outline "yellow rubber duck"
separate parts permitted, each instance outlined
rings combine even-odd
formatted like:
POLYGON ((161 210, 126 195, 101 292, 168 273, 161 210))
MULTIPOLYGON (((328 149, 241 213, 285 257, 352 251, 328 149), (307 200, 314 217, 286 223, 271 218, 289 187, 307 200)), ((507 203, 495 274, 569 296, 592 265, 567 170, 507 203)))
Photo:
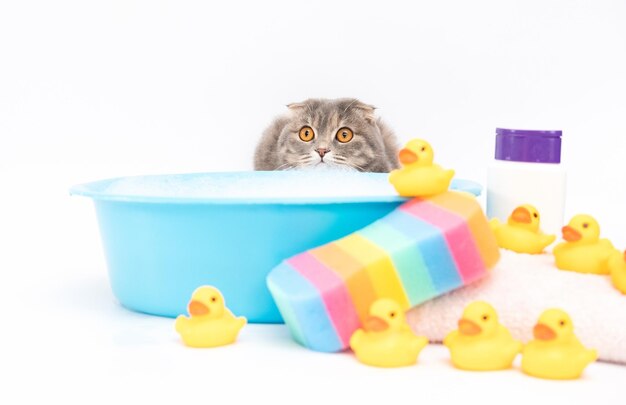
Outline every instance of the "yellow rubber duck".
POLYGON ((444 170, 438 165, 433 163, 434 155, 434 151, 429 143, 420 139, 413 139, 407 143, 405 147, 399 151, 399 160, 403 167, 390 173, 389 180, 396 190, 401 196, 408 197, 427 196, 446 192, 454 174, 454 170, 444 170))
POLYGON ((592 216, 580 214, 573 217, 570 221, 568 225, 562 228, 563 239, 566 241, 555 246, 553 252, 557 268, 582 273, 609 274, 608 263, 608 259, 616 250, 608 239, 600 239, 600 228, 598 223, 592 216))
POLYGON ((451 331, 445 338, 443 344, 449 348, 453 365, 458 368, 466 370, 481 371, 499 370, 510 368, 516 356, 522 349, 522 343, 513 339, 509 331, 499 323, 496 311, 490 304, 482 301, 476 301, 466 307, 461 318, 458 322, 458 330, 451 331))
POLYGON ((626 294, 626 251, 624 251, 623 254, 619 252, 614 253, 609 260, 608 266, 610 271, 612 282, 615 288, 619 290, 622 294, 626 294))
POLYGON ((526 204, 516 208, 508 218, 507 224, 502 224, 496 217, 490 221, 490 225, 496 237, 497 242, 500 247, 520 253, 535 254, 541 254, 546 247, 554 242, 557 236, 544 234, 540 229, 540 217, 536 207, 526 204))
POLYGON ((233 343, 236 339, 240 330, 248 321, 243 317, 235 317, 225 305, 224 298, 217 288, 210 286, 201 286, 193 292, 191 299, 188 305, 189 318, 183 315, 177 317, 175 323, 175 329, 181 336, 183 341, 187 346, 199 348, 215 347, 233 343))
POLYGON ((419 337, 415 335, 406 322, 404 312, 398 303, 391 299, 381 298, 372 304, 369 311, 369 317, 365 323, 364 329, 359 329, 351 336, 350 346, 359 361, 365 364, 380 367, 400 367, 415 364, 420 351, 427 345, 428 341, 425 337, 419 337))
POLYGON ((559 309, 549 309, 542 314, 533 330, 535 339, 526 344, 522 352, 522 369, 525 373, 536 377, 548 379, 577 379, 586 367, 597 359, 597 351, 588 349, 582 345, 573 332, 573 324, 568 314, 559 309))

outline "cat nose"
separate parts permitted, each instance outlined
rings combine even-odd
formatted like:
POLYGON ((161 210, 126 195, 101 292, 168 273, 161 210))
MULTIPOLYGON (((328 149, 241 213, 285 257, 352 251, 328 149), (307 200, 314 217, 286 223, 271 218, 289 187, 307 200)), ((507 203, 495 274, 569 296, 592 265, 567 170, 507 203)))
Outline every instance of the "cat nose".
POLYGON ((330 152, 330 149, 326 148, 318 148, 314 150, 321 156, 319 157, 323 158, 325 155, 325 154, 330 152))

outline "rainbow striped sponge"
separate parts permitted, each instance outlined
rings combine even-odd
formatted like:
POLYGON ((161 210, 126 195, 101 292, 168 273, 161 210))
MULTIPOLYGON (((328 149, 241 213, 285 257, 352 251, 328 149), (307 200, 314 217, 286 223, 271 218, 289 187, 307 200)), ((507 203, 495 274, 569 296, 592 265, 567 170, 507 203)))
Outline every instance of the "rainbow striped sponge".
POLYGON ((348 347, 351 334, 361 327, 367 317, 370 305, 378 298, 392 298, 406 309, 442 294, 481 279, 499 260, 499 249, 486 217, 474 197, 460 192, 450 191, 433 197, 415 198, 405 203, 386 216, 366 227, 343 238, 289 258, 271 271, 267 278, 267 284, 282 316, 296 341, 313 350, 328 352, 340 351, 348 347))

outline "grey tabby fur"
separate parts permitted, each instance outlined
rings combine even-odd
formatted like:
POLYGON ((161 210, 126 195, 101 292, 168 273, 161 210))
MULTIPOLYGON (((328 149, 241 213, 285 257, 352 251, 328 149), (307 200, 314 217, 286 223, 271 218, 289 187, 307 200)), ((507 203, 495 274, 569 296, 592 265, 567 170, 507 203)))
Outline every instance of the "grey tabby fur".
POLYGON ((343 98, 334 100, 322 99, 308 99, 303 102, 290 104, 288 113, 275 119, 264 132, 255 152, 254 165, 255 170, 282 170, 309 167, 347 167, 364 172, 388 172, 398 167, 398 149, 397 141, 392 131, 380 119, 375 117, 373 106, 365 104, 356 99, 343 98), (336 138, 337 131, 344 127, 350 128, 354 134, 352 140, 346 143, 340 143, 336 138), (308 142, 301 141, 299 131, 305 126, 311 127, 315 134, 314 139, 308 142))

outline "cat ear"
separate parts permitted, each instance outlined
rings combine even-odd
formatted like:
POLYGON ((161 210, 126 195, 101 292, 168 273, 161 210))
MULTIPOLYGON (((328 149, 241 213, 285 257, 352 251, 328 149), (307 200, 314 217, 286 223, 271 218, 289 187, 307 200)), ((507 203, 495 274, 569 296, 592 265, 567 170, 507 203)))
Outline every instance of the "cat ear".
POLYGON ((292 110, 297 110, 305 108, 306 104, 302 102, 298 102, 294 103, 290 103, 285 106, 292 110))
POLYGON ((350 105, 350 108, 353 108, 359 110, 363 113, 366 120, 371 123, 374 123, 376 118, 375 115, 375 111, 376 107, 372 105, 366 104, 359 101, 356 101, 350 105))

